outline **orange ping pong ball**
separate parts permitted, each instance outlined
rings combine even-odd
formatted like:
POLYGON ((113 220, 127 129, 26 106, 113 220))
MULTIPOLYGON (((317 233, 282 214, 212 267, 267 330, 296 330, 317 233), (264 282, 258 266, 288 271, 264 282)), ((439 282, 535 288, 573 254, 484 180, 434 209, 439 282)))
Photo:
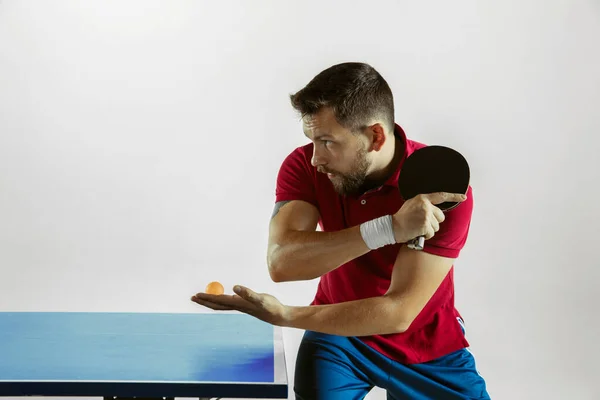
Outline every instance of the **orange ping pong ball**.
POLYGON ((224 293, 224 288, 222 284, 216 281, 214 281, 209 283, 206 287, 205 292, 209 294, 220 295, 224 293))

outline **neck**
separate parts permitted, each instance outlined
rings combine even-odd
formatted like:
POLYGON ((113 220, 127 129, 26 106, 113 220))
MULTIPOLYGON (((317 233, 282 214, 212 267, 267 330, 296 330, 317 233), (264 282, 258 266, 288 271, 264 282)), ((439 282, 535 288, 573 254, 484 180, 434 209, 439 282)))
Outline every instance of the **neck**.
POLYGON ((394 138, 393 147, 391 146, 385 154, 382 154, 382 157, 380 166, 377 170, 373 172, 369 178, 375 180, 384 182, 386 180, 395 172, 402 157, 404 153, 404 146, 401 139, 394 135, 393 138, 394 138))
POLYGON ((370 190, 374 188, 379 187, 385 183, 389 177, 393 175, 397 168, 404 153, 404 145, 401 139, 393 135, 393 146, 389 147, 385 154, 381 154, 380 165, 371 173, 368 176, 365 183, 365 190, 370 190))

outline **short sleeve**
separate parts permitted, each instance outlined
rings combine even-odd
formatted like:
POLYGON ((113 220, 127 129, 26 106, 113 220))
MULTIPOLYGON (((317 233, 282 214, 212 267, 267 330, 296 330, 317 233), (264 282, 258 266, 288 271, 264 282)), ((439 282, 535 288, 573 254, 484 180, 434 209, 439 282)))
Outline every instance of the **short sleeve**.
POLYGON ((318 205, 315 186, 315 180, 313 168, 310 162, 310 158, 306 155, 308 150, 305 146, 296 149, 286 157, 281 166, 277 177, 275 194, 276 202, 296 200, 302 200, 310 203, 317 207, 318 205))
POLYGON ((470 226, 474 202, 473 197, 473 191, 470 186, 467 192, 467 199, 453 209, 445 213, 445 220, 440 224, 440 228, 432 238, 425 241, 423 251, 433 254, 445 257, 454 258, 458 257, 467 240, 470 226))

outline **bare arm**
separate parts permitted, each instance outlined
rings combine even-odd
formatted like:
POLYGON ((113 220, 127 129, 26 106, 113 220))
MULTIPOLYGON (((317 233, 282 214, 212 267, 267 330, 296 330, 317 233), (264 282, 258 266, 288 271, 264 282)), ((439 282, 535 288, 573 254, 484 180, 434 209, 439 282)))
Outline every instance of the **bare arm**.
POLYGON ((329 305, 298 307, 289 307, 289 312, 285 326, 344 336, 363 336, 383 334, 400 333, 406 331, 433 295, 450 270, 454 260, 419 251, 411 250, 404 246, 400 250, 393 270, 391 283, 387 293, 383 296, 375 297, 329 305))
POLYGON ((370 251, 362 238, 359 226, 333 232, 323 232, 315 231, 319 218, 319 211, 311 204, 303 201, 296 200, 277 203, 269 228, 269 238, 267 258, 271 278, 276 282, 306 280, 315 279, 364 254, 370 251))
MULTIPOLYGON (((319 213, 316 207, 304 201, 294 200, 295 201, 277 203, 269 228, 269 238, 267 260, 271 277, 276 282, 307 280, 315 279, 370 251, 363 238, 358 225, 342 230, 331 232, 319 232, 315 231, 319 218, 319 213)), ((439 228, 439 225, 445 218, 441 210, 433 205, 448 201, 464 201, 466 196, 460 194, 440 193, 434 193, 415 197, 405 202, 397 213, 393 215, 395 241, 401 243, 423 234, 429 240, 439 228)))
POLYGON ((399 251, 393 271, 390 286, 384 295, 333 304, 309 306, 285 306, 272 296, 264 293, 257 293, 245 287, 234 288, 235 295, 214 295, 199 292, 191 300, 215 310, 236 310, 246 313, 269 323, 277 325, 343 336, 364 336, 400 333, 407 331, 428 302, 435 293, 453 265, 454 259, 433 255, 422 251, 412 250, 403 245, 399 251))

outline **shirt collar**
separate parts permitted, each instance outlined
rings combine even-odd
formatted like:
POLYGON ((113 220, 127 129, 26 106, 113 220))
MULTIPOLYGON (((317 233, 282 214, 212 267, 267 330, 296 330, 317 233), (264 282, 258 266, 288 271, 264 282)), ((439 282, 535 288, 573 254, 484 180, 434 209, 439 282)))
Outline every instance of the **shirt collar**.
POLYGON ((408 152, 408 143, 406 135, 403 129, 397 124, 395 124, 394 135, 395 137, 400 139, 402 143, 402 149, 403 153, 401 158, 396 169, 393 174, 391 174, 389 178, 384 182, 382 186, 390 186, 397 187, 400 171, 405 159, 406 159, 408 152))

